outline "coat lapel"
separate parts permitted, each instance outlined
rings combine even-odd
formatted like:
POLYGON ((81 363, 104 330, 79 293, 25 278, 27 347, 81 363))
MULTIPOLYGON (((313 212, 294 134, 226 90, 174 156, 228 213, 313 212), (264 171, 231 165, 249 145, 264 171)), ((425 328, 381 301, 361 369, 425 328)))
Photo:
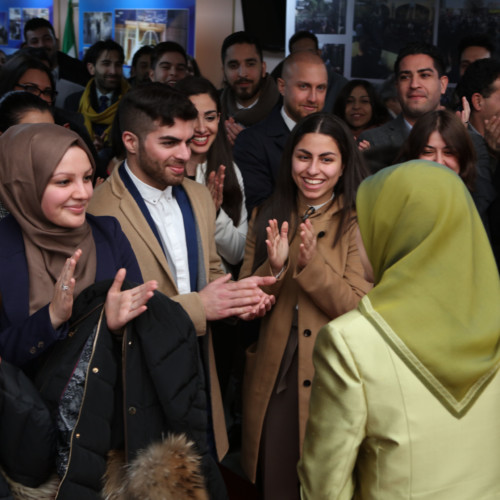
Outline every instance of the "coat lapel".
POLYGON ((209 244, 207 237, 208 232, 201 229, 202 228, 209 223, 206 216, 207 213, 206 208, 197 197, 192 194, 194 194, 191 188, 192 183, 189 179, 185 179, 182 184, 189 199, 194 215, 195 221, 197 228, 197 235, 201 243, 201 249, 203 265, 203 270, 200 266, 199 272, 204 274, 204 280, 207 284, 209 280, 208 274, 209 270, 209 244))
POLYGON ((173 288, 178 292, 175 280, 168 265, 164 252, 138 205, 128 190, 125 186, 117 173, 113 177, 113 182, 115 191, 120 198, 120 202, 119 207, 124 216, 128 221, 135 234, 134 238, 142 240, 151 252, 154 257, 169 279, 173 288))

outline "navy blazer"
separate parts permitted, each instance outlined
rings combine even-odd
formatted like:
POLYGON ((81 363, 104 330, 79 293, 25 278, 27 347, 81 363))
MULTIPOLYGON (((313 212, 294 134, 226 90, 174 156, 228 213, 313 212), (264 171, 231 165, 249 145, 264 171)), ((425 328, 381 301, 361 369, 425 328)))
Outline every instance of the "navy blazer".
MULTIPOLYGON (((66 336, 68 328, 66 324, 56 330, 52 327, 47 304, 29 317, 29 278, 23 238, 21 229, 13 216, 9 215, 0 222, 0 300, 1 304, 0 319, 0 357, 17 366, 22 366, 36 358, 56 341, 66 336)), ((112 217, 97 217, 87 213, 87 219, 91 227, 95 243, 97 259, 96 282, 113 278, 118 270, 123 267, 127 269, 127 280, 142 283, 142 276, 130 244, 116 219, 112 217)), ((53 291, 47 289, 47 302, 51 300, 53 291)))
POLYGON ((242 131, 237 137, 233 151, 234 160, 241 172, 244 181, 246 204, 249 218, 253 209, 267 199, 273 192, 285 144, 290 132, 281 115, 282 104, 278 104, 264 120, 242 131))

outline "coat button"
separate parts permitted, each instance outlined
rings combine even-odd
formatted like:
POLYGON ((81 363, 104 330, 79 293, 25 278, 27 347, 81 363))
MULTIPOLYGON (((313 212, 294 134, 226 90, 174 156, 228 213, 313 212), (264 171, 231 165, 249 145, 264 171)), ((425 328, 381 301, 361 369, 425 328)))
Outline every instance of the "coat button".
POLYGON ((43 349, 44 347, 44 343, 43 341, 39 341, 37 346, 39 349, 43 349))
POLYGON ((80 433, 76 433, 78 434, 75 434, 75 438, 78 439, 80 438, 80 433))
POLYGON ((305 329, 303 333, 305 337, 310 337, 311 335, 311 330, 307 329, 305 329))
POLYGON ((312 382, 309 380, 304 380, 303 385, 304 387, 308 387, 311 386, 312 382))
POLYGON ((128 346, 131 347, 133 346, 133 341, 131 340, 128 341, 128 346))
POLYGON ((34 346, 32 346, 29 351, 31 355, 32 354, 35 354, 36 352, 36 347, 34 346))
POLYGON ((137 410, 136 409, 136 408, 132 406, 128 408, 128 411, 129 415, 135 415, 137 410))
POLYGON ((92 369, 92 371, 95 375, 96 374, 99 372, 99 368, 95 367, 92 369))
POLYGON ((326 234, 325 231, 320 231, 317 236, 317 238, 323 238, 325 235, 326 234))

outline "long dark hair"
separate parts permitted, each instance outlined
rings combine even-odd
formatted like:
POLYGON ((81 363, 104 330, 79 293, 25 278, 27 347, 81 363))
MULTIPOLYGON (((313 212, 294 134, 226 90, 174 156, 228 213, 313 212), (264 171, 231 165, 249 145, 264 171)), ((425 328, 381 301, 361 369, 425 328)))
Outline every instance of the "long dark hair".
POLYGON ((297 215, 298 211, 298 189, 291 175, 293 153, 297 145, 305 135, 311 133, 327 135, 335 141, 340 151, 344 170, 333 190, 336 197, 343 195, 343 202, 338 215, 340 222, 333 243, 334 247, 348 228, 353 219, 352 212, 355 207, 356 192, 360 183, 368 174, 363 158, 349 130, 341 119, 329 113, 320 112, 312 114, 304 118, 296 125, 288 139, 283 153, 274 193, 258 210, 254 226, 254 233, 256 238, 255 255, 253 266, 253 271, 264 262, 267 256, 266 241, 266 228, 270 219, 277 219, 279 226, 286 220, 290 223, 289 233, 291 242, 295 236, 299 222, 297 215))
MULTIPOLYGON (((223 192, 223 200, 222 207, 235 224, 238 225, 240 221, 243 197, 239 183, 234 169, 232 151, 224 129, 223 120, 220 120, 216 137, 207 154, 207 159, 206 180, 210 173, 217 170, 221 164, 226 166, 223 192)), ((216 105, 216 109, 219 117, 221 113, 221 106, 217 90, 211 82, 205 78, 192 76, 183 79, 176 84, 175 88, 179 90, 187 96, 207 94, 216 105)))
POLYGON ((368 81, 359 79, 355 79, 348 82, 339 93, 334 104, 333 113, 344 121, 349 126, 347 122, 345 113, 346 109, 347 101, 350 95, 355 88, 360 86, 364 88, 368 95, 372 109, 372 116, 370 121, 366 124, 365 128, 369 128, 379 126, 392 119, 387 109, 378 95, 373 85, 368 81))
POLYGON ((474 190, 476 175, 476 156, 474 147, 468 132, 460 119, 453 112, 446 110, 437 110, 422 115, 415 123, 396 160, 397 163, 414 159, 418 159, 423 152, 428 142, 430 136, 435 130, 440 134, 444 142, 457 158, 459 163, 459 175, 470 192, 474 190))

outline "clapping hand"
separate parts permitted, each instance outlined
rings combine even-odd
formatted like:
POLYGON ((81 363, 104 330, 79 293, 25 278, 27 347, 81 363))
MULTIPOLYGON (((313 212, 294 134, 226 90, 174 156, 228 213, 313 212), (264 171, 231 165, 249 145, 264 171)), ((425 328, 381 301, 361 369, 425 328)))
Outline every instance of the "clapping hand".
POLYGON ((97 152, 101 151, 105 147, 107 139, 107 133, 106 131, 99 135, 95 135, 93 142, 93 144, 97 152))
POLYGON ((231 146, 234 146, 235 141, 238 135, 241 131, 245 129, 246 128, 242 125, 236 122, 233 117, 231 117, 225 121, 225 124, 226 134, 231 146))
POLYGON ((360 151, 364 151, 368 150, 371 146, 370 142, 367 140, 361 140, 358 144, 358 148, 360 151))
POLYGON ((52 325, 54 329, 58 328, 71 317, 74 297, 74 292, 75 282, 74 273, 76 265, 82 254, 82 249, 77 249, 71 257, 67 259, 59 276, 54 286, 53 298, 49 305, 49 314, 52 325))
POLYGON ((207 181, 207 187, 209 190, 214 201, 215 206, 217 211, 219 210, 223 202, 223 192, 225 175, 225 171, 226 167, 224 165, 220 165, 217 171, 212 171, 209 175, 207 181))
POLYGON ((121 288, 126 275, 126 269, 122 268, 116 274, 113 282, 107 294, 105 304, 105 310, 107 325, 112 332, 119 332, 127 323, 141 314, 147 309, 146 303, 153 295, 157 287, 157 282, 153 280, 128 290, 122 291, 121 288))
POLYGON ((269 263, 270 263, 272 271, 275 276, 281 271, 287 261, 289 252, 288 235, 288 222, 284 221, 281 227, 281 232, 279 229, 277 219, 271 219, 266 229, 267 235, 266 243, 269 263))
POLYGON ((233 316, 246 320, 262 316, 274 305, 275 300, 274 296, 267 294, 259 287, 273 285, 276 281, 275 277, 270 276, 261 277, 257 276, 250 277, 237 281, 231 281, 231 275, 227 274, 211 282, 200 291, 199 295, 203 304, 207 320, 218 320, 233 316))
POLYGON ((485 121, 485 127, 484 138, 490 150, 496 155, 500 155, 500 116, 496 115, 485 121))
POLYGON ((301 243, 299 249, 299 255, 297 265, 299 271, 303 269, 310 261, 315 254, 316 250, 317 239, 311 222, 308 218, 305 222, 301 223, 299 228, 300 230, 301 243))
MULTIPOLYGON (((145 304, 152 297, 158 283, 154 280, 125 291, 120 291, 127 271, 123 268, 118 271, 106 297, 105 309, 108 327, 112 331, 118 331, 128 322, 143 313, 147 308, 145 304)), ((75 267, 82 254, 81 249, 77 249, 73 255, 66 260, 60 275, 55 284, 53 297, 49 307, 49 316, 54 329, 58 328, 71 317, 74 298, 74 291, 76 282, 74 276, 75 267)))
POLYGON ((461 104, 462 102, 462 110, 460 110, 456 111, 456 115, 461 119, 462 122, 466 127, 469 122, 470 112, 471 112, 469 103, 468 102, 466 97, 462 97, 461 104))

